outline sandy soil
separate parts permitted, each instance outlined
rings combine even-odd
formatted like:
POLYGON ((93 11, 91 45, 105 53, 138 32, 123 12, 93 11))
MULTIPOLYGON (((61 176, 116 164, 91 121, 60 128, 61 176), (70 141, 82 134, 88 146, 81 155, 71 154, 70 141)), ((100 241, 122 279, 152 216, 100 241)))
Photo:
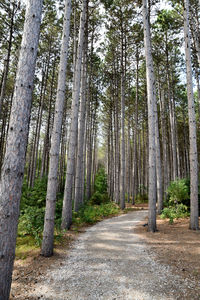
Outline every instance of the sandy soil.
POLYGON ((168 224, 161 222, 159 226, 160 232, 153 234, 147 233, 145 228, 141 225, 145 223, 144 219, 147 214, 143 209, 139 211, 133 212, 101 222, 87 229, 85 233, 77 236, 72 235, 66 245, 57 250, 56 254, 53 258, 45 259, 36 255, 35 258, 30 258, 30 262, 25 261, 23 266, 20 262, 16 263, 12 293, 13 295, 12 299, 30 299, 62 300, 67 299, 71 300, 75 299, 86 300, 102 299, 109 300, 119 299, 144 300, 162 300, 173 299, 200 300, 200 287, 198 284, 198 271, 192 272, 193 269, 186 267, 192 260, 189 256, 195 256, 195 262, 198 258, 199 252, 199 244, 195 244, 199 237, 198 233, 191 233, 189 241, 184 234, 186 228, 183 225, 182 230, 178 228, 179 235, 175 224, 173 238, 172 237, 172 227, 169 228, 171 232, 166 232, 168 224), (76 240, 72 245, 69 252, 64 249, 69 248, 70 240, 76 240), (183 237, 178 243, 176 236, 183 237), (180 256, 182 257, 181 264, 176 264, 176 261, 180 261, 180 256), (181 248, 179 248, 179 243, 182 243, 181 248), (167 261, 170 260, 170 267, 167 261))

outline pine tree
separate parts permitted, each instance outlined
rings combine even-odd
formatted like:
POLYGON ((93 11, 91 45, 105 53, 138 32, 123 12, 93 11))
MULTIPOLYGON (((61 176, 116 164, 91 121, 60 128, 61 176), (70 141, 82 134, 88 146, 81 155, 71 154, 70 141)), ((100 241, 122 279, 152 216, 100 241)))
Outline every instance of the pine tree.
POLYGON ((42 7, 43 0, 29 0, 27 4, 24 29, 19 60, 12 106, 6 150, 2 171, 0 185, 0 234, 1 232, 0 242, 1 256, 0 265, 1 274, 0 279, 0 299, 5 300, 9 299, 10 288, 11 284, 16 242, 17 228, 19 213, 19 207, 21 195, 21 191, 24 172, 26 148, 27 144, 29 125, 34 75, 38 44, 42 7))

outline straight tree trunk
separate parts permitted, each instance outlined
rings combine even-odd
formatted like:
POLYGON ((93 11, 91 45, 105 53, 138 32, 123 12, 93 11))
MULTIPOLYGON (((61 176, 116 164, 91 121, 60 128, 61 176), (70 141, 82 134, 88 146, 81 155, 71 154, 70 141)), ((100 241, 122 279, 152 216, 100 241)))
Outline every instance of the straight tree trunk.
POLYGON ((171 167, 172 175, 172 179, 175 180, 176 180, 178 174, 177 169, 177 162, 176 143, 176 139, 175 120, 174 103, 174 99, 172 95, 172 89, 170 77, 169 55, 168 52, 168 38, 166 34, 166 59, 167 61, 166 66, 167 78, 168 96, 169 105, 169 109, 170 133, 171 139, 172 161, 172 165, 171 163, 172 169, 171 167))
POLYGON ((9 69, 10 59, 12 44, 13 35, 14 25, 15 6, 15 3, 13 3, 13 8, 11 14, 10 28, 9 33, 8 50, 6 59, 5 64, 5 68, 3 73, 3 77, 0 94, 0 115, 1 117, 2 110, 2 106, 5 95, 6 90, 6 86, 8 74, 9 69))
POLYGON ((42 248, 41 252, 43 256, 52 256, 53 252, 54 233, 55 211, 57 188, 58 167, 59 163, 59 155, 63 114, 66 86, 66 74, 68 55, 68 49, 70 29, 71 4, 71 0, 66 0, 65 5, 65 11, 63 25, 62 43, 61 50, 61 54, 59 70, 58 79, 57 93, 56 97, 55 112, 51 141, 50 158, 50 162, 48 178, 47 191, 46 201, 45 218, 43 235, 42 248))
POLYGON ((83 47, 86 16, 88 0, 83 0, 82 6, 82 10, 80 18, 79 40, 78 45, 77 61, 76 62, 74 80, 72 100, 72 104, 71 123, 69 141, 69 148, 67 162, 66 182, 63 202, 62 217, 62 229, 66 229, 70 228, 72 221, 72 193, 74 177, 75 169, 75 157, 77 141, 78 125, 79 100, 80 92, 80 87, 81 67, 83 47))
POLYGON ((116 94, 115 96, 115 201, 118 205, 119 204, 120 192, 120 179, 119 181, 120 175, 120 149, 119 132, 119 120, 118 103, 118 98, 116 94))
POLYGON ((138 133, 138 109, 139 91, 139 60, 138 47, 136 50, 136 90, 135 105, 134 120, 135 118, 134 135, 134 139, 133 143, 134 147, 133 160, 133 192, 132 203, 134 206, 135 202, 135 199, 138 193, 138 152, 137 148, 138 149, 137 145, 138 145, 137 141, 138 133))
POLYGON ((159 129, 158 120, 157 107, 157 103, 155 103, 155 135, 156 153, 156 171, 157 189, 157 198, 158 210, 158 214, 161 214, 161 212, 163 208, 163 187, 162 170, 161 161, 160 146, 160 142, 159 129))
POLYGON ((14 261, 17 231, 17 227, 19 214, 19 208, 24 171, 26 150, 28 137, 30 115, 32 98, 33 84, 38 44, 41 19, 42 6, 43 0, 29 0, 27 2, 24 29, 19 60, 12 107, 10 119, 10 123, 8 135, 6 151, 1 175, 0 186, 0 268, 1 272, 0 281, 0 300, 8 300, 9 298, 12 276, 13 265, 14 261))
POLYGON ((144 35, 145 52, 146 60, 146 69, 147 85, 148 107, 148 122, 149 144, 149 185, 148 194, 149 206, 148 225, 148 229, 151 233, 156 231, 156 160, 155 153, 156 149, 155 144, 155 101, 156 97, 155 92, 155 85, 154 70, 152 54, 151 43, 150 31, 149 22, 149 18, 147 6, 147 0, 143 0, 143 13, 144 35))
MULTIPOLYGON (((83 175, 84 157, 83 152, 84 154, 84 148, 85 128, 86 104, 86 99, 87 73, 86 60, 87 50, 85 49, 84 48, 83 59, 82 76, 81 81, 82 79, 81 88, 81 93, 80 114, 79 127, 78 138, 78 142, 77 161, 76 168, 75 189, 74 210, 74 211, 78 211, 80 207, 83 203, 82 187, 84 180, 83 175)), ((85 47, 86 49, 86 44, 85 47)))
POLYGON ((44 178, 42 177, 47 174, 48 170, 48 160, 49 156, 50 140, 50 127, 52 111, 52 104, 54 87, 55 75, 56 61, 56 57, 54 60, 53 67, 53 71, 51 83, 50 93, 49 98, 49 102, 48 115, 46 128, 45 133, 44 143, 43 150, 42 160, 40 174, 40 178, 44 178))
POLYGON ((121 50, 121 168, 120 191, 120 208, 123 210, 125 207, 125 169, 126 171, 125 164, 125 85, 124 64, 123 41, 123 37, 122 35, 121 50))
POLYGON ((39 160, 38 157, 39 148, 40 134, 42 125, 42 121, 44 105, 46 92, 47 88, 48 80, 49 68, 50 60, 50 56, 51 50, 49 50, 49 54, 47 60, 46 70, 44 88, 42 96, 41 105, 39 111, 39 117, 37 121, 37 127, 36 136, 34 156, 33 164, 32 177, 31 186, 33 189, 35 181, 36 177, 37 164, 39 160))
POLYGON ((131 174, 131 150, 130 133, 130 113, 128 113, 128 135, 127 140, 128 138, 127 143, 127 194, 128 202, 130 202, 130 190, 131 178, 130 180, 131 174))
POLYGON ((40 98, 38 110, 36 124, 35 129, 35 133, 33 145, 32 156, 31 155, 30 170, 29 187, 33 187, 34 185, 34 170, 36 155, 37 135, 38 137, 39 120, 42 103, 44 86, 45 76, 45 72, 46 68, 44 66, 44 70, 42 72, 42 77, 40 93, 40 98))
POLYGON ((189 129, 190 151, 190 229, 195 230, 199 230, 199 220, 198 199, 198 166, 197 151, 196 128, 196 122, 194 104, 193 86, 192 77, 192 73, 191 50, 190 42, 189 21, 189 0, 184 0, 184 28, 185 50, 186 61, 187 79, 187 91, 188 103, 189 125, 189 129))

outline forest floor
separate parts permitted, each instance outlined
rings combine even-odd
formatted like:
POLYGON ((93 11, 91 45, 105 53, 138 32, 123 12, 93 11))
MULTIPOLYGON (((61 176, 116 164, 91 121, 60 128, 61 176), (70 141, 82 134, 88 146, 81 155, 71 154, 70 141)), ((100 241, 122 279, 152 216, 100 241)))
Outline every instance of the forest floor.
POLYGON ((94 226, 81 228, 77 231, 68 231, 62 243, 56 247, 54 256, 50 258, 45 258, 39 255, 39 250, 33 250, 25 260, 16 259, 11 295, 11 299, 24 300, 49 299, 65 300, 82 299, 103 299, 107 300, 112 299, 150 300, 180 299, 191 300, 200 299, 200 245, 199 232, 193 232, 188 229, 188 220, 180 220, 171 225, 166 221, 158 219, 158 232, 154 234, 147 232, 146 227, 142 226, 145 222, 147 211, 143 210, 146 206, 138 205, 140 210, 102 221, 94 226))
MULTIPOLYGON (((175 274, 180 274, 183 278, 190 279, 195 281, 197 286, 200 286, 200 231, 193 231, 189 229, 189 218, 181 219, 174 220, 174 224, 169 224, 169 220, 163 220, 157 217, 157 224, 158 232, 154 233, 147 232, 147 227, 142 226, 145 222, 143 221, 138 224, 134 230, 134 232, 140 235, 155 254, 156 261, 167 266, 170 266, 175 274)), ((148 222, 146 217, 146 223, 148 222)), ((191 296, 191 300, 193 299, 191 296)))

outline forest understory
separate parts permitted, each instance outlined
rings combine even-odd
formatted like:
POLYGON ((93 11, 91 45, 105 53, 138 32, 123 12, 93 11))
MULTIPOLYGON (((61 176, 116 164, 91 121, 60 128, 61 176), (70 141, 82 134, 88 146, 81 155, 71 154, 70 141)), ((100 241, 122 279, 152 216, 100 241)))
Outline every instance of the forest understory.
MULTIPOLYGON (((200 246, 199 231, 191 231, 188 226, 189 222, 189 218, 180 219, 174 220, 174 224, 170 224, 168 219, 163 220, 158 216, 157 218, 158 232, 154 233, 147 232, 147 227, 145 226, 147 218, 138 223, 133 230, 144 242, 146 248, 153 253, 155 261, 166 266, 172 268, 174 274, 176 274, 186 280, 191 280, 195 282, 197 287, 198 287, 200 280, 200 246)), ((45 278, 48 271, 52 268, 57 269, 63 265, 65 257, 69 255, 72 247, 79 237, 85 232, 89 225, 83 226, 78 229, 72 227, 72 230, 67 231, 60 244, 55 247, 54 257, 46 258, 40 255, 40 250, 39 248, 29 252, 24 260, 19 258, 15 261, 15 266, 13 276, 13 282, 11 292, 11 299, 24 300, 24 299, 35 300, 40 298, 33 296, 27 297, 27 293, 31 290, 34 290, 41 276, 45 278)), ((149 207, 147 203, 133 205, 126 203, 127 213, 136 210, 145 210, 149 207)), ((119 215, 123 214, 121 211, 119 215)))

